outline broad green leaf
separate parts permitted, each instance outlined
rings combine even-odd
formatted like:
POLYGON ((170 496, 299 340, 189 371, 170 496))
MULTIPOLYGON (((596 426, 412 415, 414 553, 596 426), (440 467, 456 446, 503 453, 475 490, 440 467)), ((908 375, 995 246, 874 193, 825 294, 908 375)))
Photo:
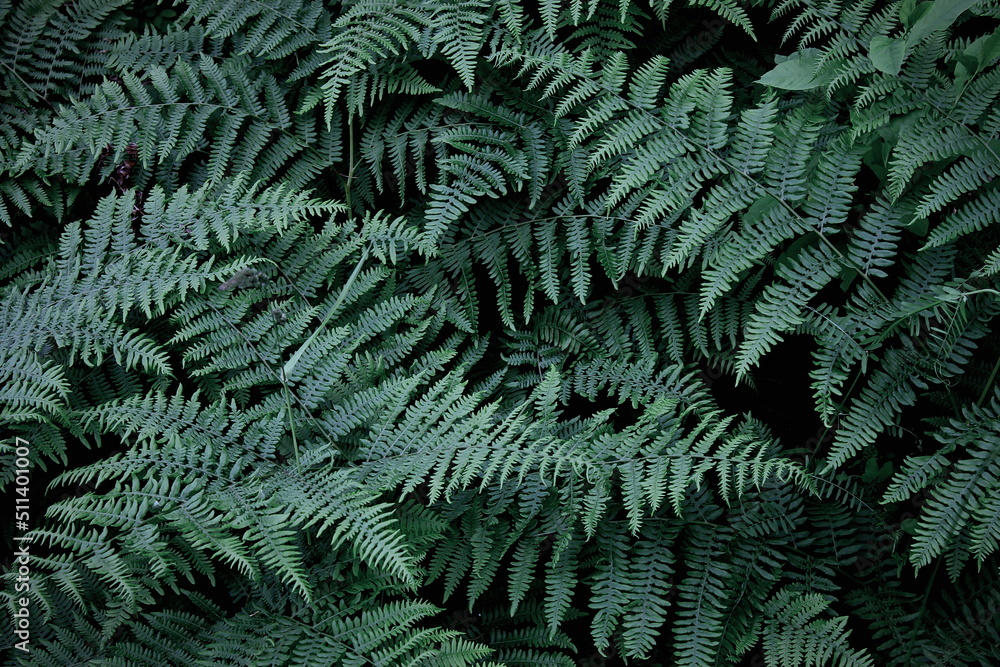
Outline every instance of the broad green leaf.
POLYGON ((934 32, 947 28, 965 11, 977 4, 980 0, 939 0, 932 2, 924 2, 917 6, 910 18, 917 17, 906 35, 907 45, 914 45, 934 32))
POLYGON ((905 55, 906 43, 904 39, 881 36, 877 36, 872 39, 869 51, 869 57, 876 68, 886 74, 895 75, 899 73, 905 55))
POLYGON ((929 228, 929 220, 925 217, 915 219, 905 227, 916 235, 921 237, 926 236, 929 228))
POLYGON ((870 458, 866 463, 865 469, 861 477, 862 482, 866 483, 870 483, 874 481, 878 472, 878 465, 875 458, 870 458))
POLYGON ((970 44, 962 53, 958 55, 955 70, 956 85, 960 86, 965 84, 971 77, 981 71, 1000 55, 1000 29, 996 29, 992 34, 981 37, 970 44))
POLYGON ((828 62, 819 73, 817 70, 821 53, 818 49, 807 48, 790 56, 776 65, 773 69, 763 75, 757 82, 772 87, 787 90, 807 90, 823 86, 832 78, 832 74, 836 68, 838 61, 828 62))
POLYGON ((916 0, 905 0, 900 4, 899 15, 899 19, 902 24, 907 27, 911 26, 916 17, 912 16, 917 6, 916 0))
POLYGON ((970 44, 963 53, 974 58, 978 66, 977 70, 980 70, 992 63, 993 60, 1000 56, 1000 29, 996 29, 992 34, 981 37, 970 44))

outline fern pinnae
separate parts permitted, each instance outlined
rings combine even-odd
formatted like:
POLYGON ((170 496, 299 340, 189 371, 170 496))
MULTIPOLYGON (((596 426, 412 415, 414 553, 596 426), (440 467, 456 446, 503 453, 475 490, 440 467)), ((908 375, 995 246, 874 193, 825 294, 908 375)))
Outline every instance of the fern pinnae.
POLYGON ((59 498, 30 522, 41 550, 32 556, 31 664, 104 663, 566 665, 592 658, 713 665, 756 659, 782 664, 907 665, 917 661, 988 664, 1000 659, 990 634, 997 584, 995 322, 998 313, 996 189, 1000 88, 995 1, 950 3, 655 1, 544 0, 535 16, 518 0, 351 1, 190 0, 181 16, 116 0, 0 2, 1 66, 11 84, 0 91, 0 323, 0 416, 21 441, 0 445, 1 483, 16 492, 25 467, 59 498), (745 40, 786 37, 781 57, 745 40), (770 408, 786 398, 803 420, 784 420, 770 408))

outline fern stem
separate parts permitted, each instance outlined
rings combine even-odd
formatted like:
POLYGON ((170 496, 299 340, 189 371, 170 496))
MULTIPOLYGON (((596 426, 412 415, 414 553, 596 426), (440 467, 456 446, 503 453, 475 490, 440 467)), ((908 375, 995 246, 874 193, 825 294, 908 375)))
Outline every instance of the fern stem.
POLYGON ((285 402, 285 407, 288 414, 289 426, 292 439, 296 462, 296 467, 301 467, 299 451, 290 399, 290 391, 284 373, 283 369, 281 375, 281 380, 285 402))
POLYGON ((976 403, 976 407, 981 407, 994 383, 998 373, 1000 370, 1000 354, 998 357, 976 403))
MULTIPOLYGON (((964 128, 996 161, 1000 162, 1000 157, 990 144, 976 131, 965 122, 954 118, 950 112, 942 108, 937 102, 904 78, 898 79, 913 93, 919 96, 921 100, 931 106, 940 113, 947 119, 964 128)), ((962 92, 956 100, 956 106, 961 95, 964 91, 964 87, 962 92)))
POLYGON ((924 620, 924 616, 930 594, 933 589, 933 585, 941 565, 942 559, 938 558, 935 567, 928 582, 923 596, 922 597, 920 607, 917 614, 916 625, 914 635, 919 637, 919 632, 924 620))
MULTIPOLYGON (((843 253, 837 246, 830 241, 821 229, 809 225, 817 235, 840 260, 845 268, 853 268, 861 277, 887 304, 889 299, 860 266, 843 253)), ((709 150, 717 159, 734 173, 742 175, 761 191, 773 197, 787 211, 805 224, 805 220, 794 207, 773 193, 768 187, 749 175, 744 173, 726 159, 713 151, 709 150)))
MULTIPOLYGON (((853 379, 849 388, 842 395, 845 399, 851 396, 858 382, 864 373, 860 367, 855 370, 853 379)), ((832 427, 833 426, 828 426, 824 423, 824 429, 819 437, 819 444, 825 442, 827 435, 832 427)), ((840 412, 834 417, 839 428, 840 415, 843 414, 840 412)))
POLYGON ((52 109, 52 103, 40 93, 39 93, 31 87, 15 69, 3 62, 3 66, 11 72, 25 87, 29 92, 36 96, 52 109))
MULTIPOLYGON (((248 347, 267 368, 277 381, 285 385, 283 372, 275 371, 271 364, 260 352, 254 344, 242 331, 236 324, 227 318, 213 305, 209 302, 209 307, 218 315, 224 319, 237 333, 241 337, 248 347)), ((312 415, 305 412, 318 431, 322 432, 332 444, 334 437, 324 425, 316 420, 312 415)), ((287 398, 291 399, 294 398, 295 402, 306 411, 306 408, 299 397, 289 387, 287 398)))
POLYGON ((349 114, 348 119, 348 129, 349 135, 348 139, 349 161, 349 167, 345 187, 345 202, 347 206, 349 215, 353 212, 351 195, 352 183, 354 176, 355 165, 354 148, 354 131, 353 116, 349 114))
POLYGON ((281 372, 283 378, 289 376, 307 349, 315 340, 320 333, 338 311, 350 288, 360 272, 363 265, 367 259, 369 249, 365 247, 362 251, 359 259, 348 279, 343 286, 337 299, 317 328, 292 356, 284 366, 281 372))

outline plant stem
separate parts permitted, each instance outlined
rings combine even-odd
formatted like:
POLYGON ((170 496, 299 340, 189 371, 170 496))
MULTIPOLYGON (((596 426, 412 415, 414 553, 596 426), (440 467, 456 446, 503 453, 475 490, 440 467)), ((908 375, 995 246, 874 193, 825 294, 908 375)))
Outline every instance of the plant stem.
POLYGON ((986 382, 983 387, 982 392, 976 403, 976 407, 981 407, 987 396, 990 389, 993 385, 997 375, 1000 370, 1000 355, 999 355, 986 382))
POLYGON ((283 369, 281 370, 281 379, 285 401, 285 405, 288 416, 290 430, 293 442, 293 446, 297 467, 301 467, 299 452, 290 398, 290 393, 283 369))
POLYGON ((283 367, 281 373, 283 380, 290 375, 308 347, 313 343, 319 334, 332 318, 339 308, 350 288, 357 277, 368 255, 368 248, 365 246, 354 269, 342 288, 336 301, 319 325, 283 367))
POLYGON ((353 213, 351 193, 353 176, 355 168, 354 149, 354 137, 353 116, 349 115, 348 122, 349 138, 348 142, 349 146, 349 166, 345 189, 345 200, 348 210, 348 216, 353 213))

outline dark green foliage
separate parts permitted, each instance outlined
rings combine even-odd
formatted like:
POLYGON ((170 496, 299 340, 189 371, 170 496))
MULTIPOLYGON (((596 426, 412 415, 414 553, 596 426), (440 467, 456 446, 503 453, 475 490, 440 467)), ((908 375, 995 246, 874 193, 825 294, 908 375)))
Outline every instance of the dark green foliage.
POLYGON ((1000 311, 1000 3, 994 1, 655 0, 218 1, 0 0, 0 410, 4 491, 15 497, 15 436, 31 449, 31 590, 15 592, 17 565, 5 560, 5 624, 26 597, 31 614, 30 654, 6 634, 10 665, 598 665, 991 665, 1000 661, 1000 343, 992 328, 1000 311))

